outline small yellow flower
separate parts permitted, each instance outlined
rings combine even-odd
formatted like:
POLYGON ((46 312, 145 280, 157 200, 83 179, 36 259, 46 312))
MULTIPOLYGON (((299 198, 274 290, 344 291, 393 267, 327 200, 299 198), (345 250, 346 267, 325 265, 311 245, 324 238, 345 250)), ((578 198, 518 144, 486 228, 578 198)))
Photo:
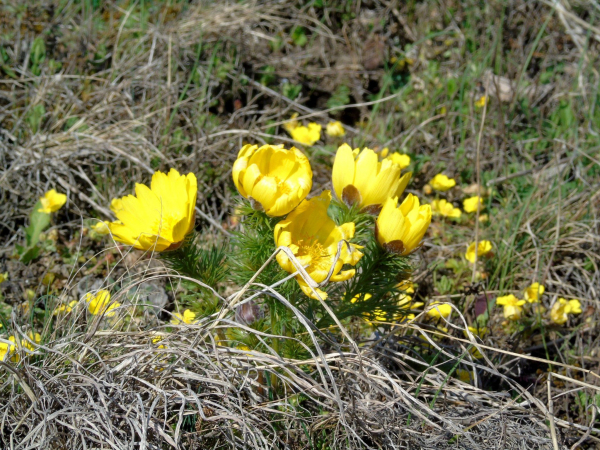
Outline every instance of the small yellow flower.
MULTIPOLYGON (((487 327, 478 327, 468 326, 468 330, 474 335, 480 338, 482 338, 486 335, 487 335, 489 331, 487 327)), ((463 334, 467 335, 466 330, 463 334)))
POLYGON ((463 369, 457 369, 456 371, 457 377, 459 380, 463 382, 468 384, 471 383, 471 376, 472 378, 471 372, 463 369))
POLYGON ((429 306, 432 308, 427 311, 427 314, 429 317, 439 319, 440 317, 447 318, 451 315, 452 309, 451 305, 447 303, 434 302, 429 306))
POLYGON ((465 212, 470 213, 476 212, 479 204, 479 208, 481 209, 483 205, 482 204, 481 197, 477 196, 473 196, 473 197, 468 198, 463 201, 463 207, 465 212))
POLYGON ((475 103, 475 106, 479 108, 480 108, 484 107, 487 101, 487 97, 484 95, 483 95, 477 99, 475 103))
MULTIPOLYGON (((315 123, 309 123, 308 126, 299 125, 297 121, 293 120, 293 121, 286 123, 283 127, 291 136, 294 140, 306 146, 312 146, 320 139, 321 135, 322 125, 315 123)), ((291 118, 294 119, 298 114, 294 114, 291 118)))
MULTIPOLYGON (((338 249, 339 242, 348 241, 355 236, 355 224, 350 222, 337 226, 327 213, 331 198, 331 191, 325 190, 320 196, 304 201, 284 219, 275 226, 274 235, 276 246, 288 246, 298 260, 315 282, 320 283, 325 280, 333 266, 333 270, 330 281, 336 282, 348 280, 355 275, 355 269, 341 270, 345 264, 355 266, 363 255, 359 250, 360 246, 342 244, 339 259, 334 263, 338 249)), ((285 253, 279 252, 276 257, 279 264, 286 272, 293 273, 297 270, 292 262, 285 253)), ((296 278, 303 292, 311 298, 316 298, 311 289, 299 274, 296 278)), ((323 290, 315 289, 322 299, 326 299, 327 295, 323 290)))
MULTIPOLYGON (((492 243, 487 240, 483 240, 478 242, 477 249, 477 258, 478 258, 487 254, 492 250, 492 243)), ((474 242, 469 245, 465 257, 469 262, 474 263, 475 261, 475 244, 474 242)))
POLYGON ((255 145, 245 145, 240 151, 232 169, 233 181, 240 194, 251 201, 255 208, 264 210, 268 216, 282 216, 291 212, 308 194, 312 186, 312 171, 307 157, 299 150, 294 147, 287 151, 282 145, 275 146, 267 145, 259 147, 255 145))
POLYGON ((12 342, 12 344, 4 343, 5 342, 0 342, 0 361, 3 361, 15 351, 15 344, 16 340, 14 336, 9 336, 8 341, 12 342))
POLYGON ((567 300, 563 298, 559 298, 554 304, 550 312, 550 315, 552 322, 561 325, 567 322, 569 314, 582 314, 581 304, 579 300, 575 299, 571 300, 567 300))
POLYGON ((41 341, 41 336, 39 333, 35 333, 35 334, 31 331, 29 331, 28 334, 29 339, 30 340, 22 339, 21 342, 22 347, 23 347, 31 351, 34 351, 35 349, 34 345, 28 340, 32 341, 38 345, 41 341))
POLYGON ((405 189, 412 175, 411 171, 401 176, 401 167, 386 158, 379 163, 377 154, 372 150, 365 147, 362 151, 358 149, 352 150, 348 144, 343 144, 338 148, 335 158, 332 171, 332 182, 337 198, 343 200, 348 204, 356 204, 360 207, 381 206, 389 197, 399 197, 405 189))
POLYGON ((527 303, 526 300, 520 300, 512 294, 509 295, 497 297, 496 304, 504 307, 503 313, 505 318, 509 320, 517 320, 521 317, 523 310, 522 306, 527 303))
POLYGON ((447 191, 456 185, 456 181, 454 179, 450 178, 443 174, 437 174, 428 184, 435 190, 443 192, 447 191))
POLYGON ((109 224, 111 223, 107 221, 98 221, 91 225, 91 229, 95 232, 101 235, 106 235, 110 233, 109 224))
POLYGON ((197 181, 194 174, 180 175, 174 168, 168 174, 158 171, 153 174, 150 188, 142 184, 136 184, 135 190, 136 195, 129 195, 120 199, 120 203, 111 202, 111 208, 116 215, 118 220, 107 224, 115 240, 142 250, 153 250, 159 252, 178 247, 193 229, 195 224, 195 211, 197 191, 197 181))
POLYGON ((63 313, 67 314, 71 312, 74 307, 78 304, 78 300, 74 300, 69 303, 69 304, 65 305, 63 304, 58 307, 53 311, 53 315, 58 315, 63 313))
POLYGON ((65 194, 58 193, 55 189, 50 189, 52 190, 46 192, 43 197, 40 198, 40 201, 42 208, 38 209, 38 212, 41 212, 49 214, 58 211, 66 202, 67 198, 65 194))
POLYGON ((404 280, 397 284, 396 287, 400 290, 407 294, 411 294, 415 292, 415 285, 412 281, 408 280, 404 280))
POLYGON ((444 199, 437 200, 432 200, 431 207, 433 215, 441 215, 445 217, 457 219, 461 217, 462 214, 459 208, 454 207, 454 205, 444 199))
POLYGON ((489 221, 489 218, 487 214, 483 214, 479 216, 479 222, 484 223, 489 221))
POLYGON ((545 287, 539 283, 535 282, 527 288, 525 289, 524 294, 524 298, 530 303, 538 303, 539 299, 545 292, 545 287))
POLYGON ((0 273, 0 284, 8 280, 8 272, 3 272, 5 273, 0 273))
MULTIPOLYGON (((155 344, 159 344, 163 339, 163 337, 161 336, 157 336, 153 338, 152 339, 152 343, 155 344)), ((166 347, 165 345, 161 344, 156 348, 161 349, 165 349, 166 347)))
POLYGON ((171 323, 176 325, 181 324, 193 324, 195 323, 196 315, 195 313, 188 309, 186 309, 183 313, 183 314, 178 313, 174 313, 172 318, 171 323))
POLYGON ((110 208, 113 213, 116 214, 120 211, 124 209, 123 202, 121 198, 115 198, 111 200, 110 208))
POLYGON ((414 251, 420 244, 430 224, 432 214, 430 205, 420 205, 417 197, 411 194, 409 194, 400 206, 397 207, 397 197, 387 199, 377 219, 376 223, 375 232, 376 238, 380 245, 387 250, 402 255, 407 255, 414 251))
POLYGON ((111 296, 109 291, 105 290, 99 290, 95 295, 91 293, 87 293, 85 300, 88 305, 88 311, 93 315, 101 315, 103 314, 107 317, 113 317, 115 314, 114 309, 118 308, 121 304, 117 302, 110 303, 111 296))
POLYGON ((326 128, 326 132, 329 136, 334 137, 341 137, 345 135, 345 130, 341 122, 339 121, 332 121, 334 122, 329 122, 326 128))
POLYGON ((403 170, 409 166, 411 162, 411 159, 409 155, 403 154, 396 152, 395 152, 390 155, 385 158, 385 159, 389 160, 400 167, 401 170, 403 170))

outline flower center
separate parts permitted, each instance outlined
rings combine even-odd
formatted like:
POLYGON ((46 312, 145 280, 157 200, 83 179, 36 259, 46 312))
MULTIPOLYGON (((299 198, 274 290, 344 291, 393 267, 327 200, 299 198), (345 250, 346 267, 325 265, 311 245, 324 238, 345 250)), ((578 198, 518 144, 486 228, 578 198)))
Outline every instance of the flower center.
POLYGON ((292 188, 284 181, 282 181, 277 177, 275 177, 275 181, 276 181, 279 192, 283 194, 289 194, 292 192, 292 188))
POLYGON ((300 240, 298 244, 299 249, 298 254, 301 256, 309 256, 311 260, 311 264, 310 265, 316 269, 323 270, 328 270, 330 266, 329 255, 327 249, 319 242, 313 238, 314 239, 300 240))

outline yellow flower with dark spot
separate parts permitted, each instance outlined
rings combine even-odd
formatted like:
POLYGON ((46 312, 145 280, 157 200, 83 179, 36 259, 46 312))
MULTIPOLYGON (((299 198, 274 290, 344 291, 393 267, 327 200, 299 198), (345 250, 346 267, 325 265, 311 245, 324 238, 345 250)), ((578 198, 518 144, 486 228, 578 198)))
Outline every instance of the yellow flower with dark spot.
POLYGON ((411 159, 409 155, 398 153, 400 152, 395 152, 385 158, 389 160, 400 167, 401 170, 403 170, 409 166, 411 162, 411 159))
POLYGON ((345 135, 345 130, 342 123, 339 121, 332 121, 334 122, 329 122, 326 128, 326 132, 329 136, 334 137, 341 137, 345 135))
MULTIPOLYGON (((483 240, 478 242, 477 249, 477 258, 484 256, 489 253, 492 249, 492 243, 487 240, 483 240)), ((475 261, 475 244, 474 242, 469 245, 465 257, 469 262, 474 263, 475 261)))
POLYGON ((463 201, 463 207, 465 211, 465 212, 470 213, 476 212, 478 207, 478 203, 480 209, 482 208, 482 204, 481 197, 477 196, 473 196, 468 198, 463 201))
POLYGON ((377 207, 381 205, 390 197, 399 197, 405 189, 412 175, 411 171, 401 176, 401 167, 386 158, 379 163, 377 154, 373 150, 366 148, 359 153, 359 149, 352 150, 348 144, 344 144, 337 149, 332 172, 332 183, 337 197, 347 204, 356 204, 360 207, 377 207))
MULTIPOLYGON (((310 123, 306 126, 301 125, 295 120, 291 121, 282 126, 291 136, 294 140, 306 146, 312 146, 320 139, 321 135, 322 125, 315 123, 310 123)), ((291 119, 294 119, 298 114, 294 114, 291 119)))
POLYGON ((439 319, 440 317, 447 318, 451 315, 452 310, 452 306, 447 303, 434 302, 430 305, 430 309, 427 311, 427 315, 432 318, 436 318, 439 319))
POLYGON ((431 207, 433 215, 441 215, 445 217, 457 219, 461 217, 462 214, 459 208, 454 207, 454 205, 444 199, 437 200, 432 200, 431 207))
POLYGON ((43 197, 40 198, 40 201, 42 208, 38 209, 38 212, 41 212, 49 214, 58 211, 66 202, 67 198, 65 194, 58 193, 55 189, 50 189, 52 190, 46 192, 43 197))
POLYGON ((151 250, 159 252, 179 247, 187 235, 193 230, 195 223, 195 211, 197 191, 197 181, 194 174, 181 175, 174 168, 168 174, 158 171, 153 174, 150 188, 142 184, 136 184, 135 190, 136 195, 129 195, 121 198, 119 202, 111 202, 111 206, 117 217, 117 221, 109 223, 108 226, 115 240, 142 250, 151 250), (116 206, 123 208, 117 210, 116 206))
POLYGON ((571 300, 567 300, 563 298, 559 298, 554 304, 550 312, 550 315, 552 322, 561 325, 567 322, 569 314, 582 314, 581 304, 579 300, 575 299, 571 300))
POLYGON ((173 313, 173 317, 172 318, 171 323, 176 325, 181 324, 193 324, 195 323, 196 315, 195 313, 188 309, 187 309, 182 313, 184 314, 177 313, 173 313))
POLYGON ((399 207, 397 204, 397 197, 387 199, 377 219, 375 228, 376 238, 380 245, 387 250, 402 255, 407 255, 414 251, 420 244, 430 224, 432 214, 430 205, 420 205, 418 198, 410 193, 399 207))
POLYGON ((447 191, 456 185, 456 181, 443 174, 437 174, 428 184, 435 190, 443 192, 447 191))
POLYGON ((526 300, 530 303, 538 303, 539 299, 545 292, 545 287, 539 283, 535 282, 527 288, 525 289, 524 296, 526 300))
POLYGON ((104 315, 107 317, 113 317, 115 314, 114 309, 118 308, 121 304, 117 302, 111 302, 110 300, 111 296, 109 291, 105 290, 99 290, 95 295, 91 293, 87 293, 85 300, 88 305, 88 311, 93 315, 104 315))
MULTIPOLYGON (((342 270, 345 264, 355 266, 363 255, 358 249, 363 247, 348 243, 355 233, 355 224, 351 222, 337 226, 327 213, 331 198, 331 192, 326 190, 319 196, 303 202, 283 220, 276 225, 274 232, 274 238, 277 246, 288 246, 295 256, 315 282, 320 283, 327 279, 329 272, 333 268, 330 281, 337 282, 347 280, 355 275, 355 269, 342 270), (345 241, 341 246, 340 257, 334 264, 338 250, 338 243, 345 241)), ((293 274, 297 269, 285 253, 279 252, 276 257, 279 264, 284 270, 293 274)), ((296 278, 302 291, 311 298, 317 298, 299 273, 296 278)), ((326 299, 327 295, 323 290, 315 289, 322 299, 326 299)))
POLYGON ((509 320, 517 320, 521 317, 523 310, 522 306, 527 303, 526 300, 520 300, 512 294, 509 295, 497 297, 496 304, 504 307, 503 312, 505 318, 509 320))
POLYGON ((297 207, 308 194, 312 186, 312 171, 307 157, 299 150, 294 147, 287 151, 282 145, 275 146, 265 145, 259 148, 255 145, 245 145, 240 151, 232 169, 233 182, 241 195, 250 200, 255 209, 264 210, 268 216, 282 216, 287 214, 297 207))

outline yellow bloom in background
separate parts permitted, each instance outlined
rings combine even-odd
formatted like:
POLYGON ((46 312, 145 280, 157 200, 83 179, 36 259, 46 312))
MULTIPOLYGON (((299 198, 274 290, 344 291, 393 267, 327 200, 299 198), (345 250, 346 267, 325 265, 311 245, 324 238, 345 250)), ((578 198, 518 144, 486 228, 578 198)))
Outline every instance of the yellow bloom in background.
POLYGON ((463 201, 463 207, 465 211, 465 212, 470 213, 476 212, 479 204, 479 208, 481 209, 483 205, 482 204, 481 197, 477 196, 473 196, 468 198, 463 201))
POLYGON ((447 303, 434 302, 429 306, 432 308, 427 311, 427 315, 432 318, 436 318, 439 319, 440 317, 447 318, 451 315, 452 309, 451 305, 447 303))
POLYGON ((387 199, 377 219, 375 228, 376 238, 380 245, 387 250, 402 255, 408 255, 419 246, 430 224, 432 214, 430 205, 420 205, 418 198, 410 193, 398 208, 397 205, 397 197, 387 199))
POLYGON ((99 290, 95 295, 91 293, 86 294, 85 300, 88 305, 88 311, 93 315, 101 315, 103 314, 107 317, 113 317, 115 314, 114 309, 118 308, 121 304, 117 302, 110 303, 111 296, 109 291, 105 290, 99 290))
POLYGON ((161 344, 156 348, 160 349, 164 349, 167 347, 164 345, 159 343, 163 340, 163 337, 161 336, 157 336, 153 338, 152 339, 152 343, 155 344, 161 344))
POLYGON ((526 300, 520 300, 512 294, 509 295, 497 297, 496 304, 504 307, 503 313, 505 318, 509 320, 517 320, 521 317, 523 310, 522 306, 527 303, 526 300))
POLYGON ((74 307, 78 304, 78 300, 74 300, 69 303, 70 304, 64 305, 64 304, 59 306, 53 311, 53 315, 58 315, 64 313, 66 314, 71 312, 74 307))
POLYGON ((338 148, 332 169, 332 182, 337 198, 343 200, 348 204, 356 204, 360 207, 375 206, 382 205, 389 197, 399 197, 405 189, 412 175, 411 171, 400 177, 401 167, 386 158, 379 163, 377 154, 372 150, 365 147, 359 154, 359 149, 352 150, 348 144, 343 144, 338 148))
POLYGON ((66 202, 67 198, 65 194, 58 193, 55 189, 50 189, 52 190, 46 192, 43 197, 40 198, 40 201, 42 208, 38 209, 38 212, 41 212, 49 214, 58 211, 66 202))
MULTIPOLYGON (((477 249, 477 258, 478 258, 487 254, 492 250, 492 243, 487 240, 483 240, 478 242, 477 249)), ((469 262, 474 263, 475 261, 475 244, 474 242, 469 245, 465 257, 469 262)))
POLYGON ((581 304, 579 300, 575 299, 571 300, 567 300, 563 298, 559 298, 554 304, 550 312, 550 315, 552 322, 561 325, 567 322, 569 314, 582 314, 581 304))
POLYGON ((428 184, 435 190, 439 191, 444 192, 450 189, 456 185, 456 181, 454 179, 450 178, 443 174, 437 174, 428 184))
MULTIPOLYGON (((312 146, 320 139, 321 135, 322 125, 315 123, 310 123, 306 126, 300 125, 295 119, 283 125, 283 127, 290 135, 294 140, 306 146, 312 146)), ((294 119, 299 114, 295 113, 291 118, 294 119)))
POLYGON ((0 284, 8 280, 8 272, 3 272, 5 273, 0 273, 0 284))
POLYGON ((395 152, 385 158, 389 160, 395 164, 397 164, 400 168, 402 170, 406 168, 410 165, 411 161, 411 159, 409 155, 403 154, 396 152, 395 152))
POLYGON ((183 314, 178 313, 174 313, 172 317, 171 323, 176 325, 181 324, 194 324, 196 318, 196 314, 187 308, 183 313, 183 314))
POLYGON ((535 281, 532 285, 525 289, 524 294, 525 299, 530 303, 538 303, 539 299, 545 292, 545 287, 539 283, 535 281))
POLYGON ((115 240, 142 250, 153 250, 158 252, 178 247, 189 233, 193 230, 195 223, 195 211, 197 191, 197 181, 194 174, 180 175, 177 170, 171 169, 168 174, 158 171, 153 174, 150 188, 145 185, 136 183, 135 191, 136 195, 129 195, 120 199, 122 208, 115 212, 118 221, 109 223, 108 226, 115 240))
MULTIPOLYGON (((489 331, 487 327, 478 327, 468 326, 468 330, 474 335, 480 338, 482 338, 486 335, 487 335, 489 331)), ((465 335, 467 335, 466 333, 465 331, 465 335)))
POLYGON ((109 226, 110 222, 106 221, 99 221, 91 225, 91 229, 95 232, 101 235, 105 235, 110 234, 110 231, 109 226))
POLYGON ((0 361, 3 361, 15 351, 15 344, 16 340, 14 336, 9 336, 8 341, 12 342, 12 344, 4 343, 5 342, 0 342, 0 361))
POLYGON ((444 199, 437 200, 432 200, 431 207, 433 215, 441 215, 445 217, 459 219, 462 214, 460 209, 455 207, 452 203, 449 202, 444 199))
POLYGON ((326 132, 329 136, 334 137, 341 137, 345 135, 345 130, 342 123, 339 121, 332 121, 334 122, 329 122, 326 128, 326 132))
POLYGON ((21 345, 25 348, 31 351, 32 351, 36 350, 34 346, 30 341, 32 341, 36 344, 39 344, 41 341, 41 336, 39 333, 35 333, 35 335, 32 331, 28 331, 28 336, 30 340, 22 339, 21 341, 21 345))
POLYGON ((483 214, 479 216, 479 222, 484 223, 489 221, 489 218, 487 214, 483 214))
MULTIPOLYGON (((333 270, 330 281, 337 282, 347 280, 355 275, 355 269, 342 270, 344 264, 356 265, 363 255, 358 249, 363 247, 343 244, 341 248, 340 256, 334 266, 335 259, 338 249, 338 243, 344 240, 348 241, 354 236, 355 226, 354 222, 345 223, 338 227, 327 214, 327 210, 331 201, 331 193, 327 189, 318 197, 303 201, 298 207, 283 220, 276 225, 274 235, 276 245, 289 247, 300 263, 315 282, 320 283, 326 279, 333 265, 333 270)), ((279 252, 276 257, 279 264, 286 272, 293 273, 297 270, 285 253, 279 252)), ((297 280, 303 292, 311 298, 316 298, 311 289, 299 274, 297 280)), ((326 299, 327 295, 323 290, 315 289, 322 299, 326 299)))
POLYGON ((312 186, 312 172, 308 158, 299 150, 294 147, 287 151, 282 145, 275 146, 267 145, 259 147, 255 145, 245 145, 240 151, 232 169, 233 181, 241 195, 250 200, 254 208, 264 210, 268 216, 283 216, 292 211, 308 194, 312 186))
POLYGON ((407 294, 410 294, 415 292, 415 285, 412 281, 408 280, 404 280, 397 284, 396 287, 400 290, 407 294))
POLYGON ((111 210, 115 215, 124 208, 123 206, 123 202, 121 198, 115 198, 111 200, 110 208, 111 210))
POLYGON ((480 108, 484 107, 487 101, 487 97, 484 95, 483 95, 477 99, 475 103, 475 106, 479 108, 480 108))

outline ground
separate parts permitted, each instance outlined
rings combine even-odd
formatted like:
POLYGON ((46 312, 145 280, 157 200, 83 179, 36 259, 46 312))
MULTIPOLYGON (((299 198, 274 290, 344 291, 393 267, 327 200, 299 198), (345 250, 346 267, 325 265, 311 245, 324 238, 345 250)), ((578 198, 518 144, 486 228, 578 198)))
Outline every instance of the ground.
MULTIPOLYGON (((0 365, 0 442, 39 448, 80 448, 104 442, 118 449, 133 441, 166 448, 177 447, 386 448, 592 448, 600 442, 598 333, 600 276, 600 97, 598 5, 596 1, 396 1, 102 2, 91 0, 80 2, 4 2, 0 9, 0 274, 7 274, 0 286, 0 339, 39 331, 42 337, 34 355, 0 365), (189 307, 209 317, 219 306, 206 301, 192 282, 167 276, 164 261, 115 243, 92 229, 100 221, 114 219, 110 200, 131 193, 136 183, 148 183, 155 170, 193 172, 198 179, 196 230, 203 242, 223 242, 240 227, 235 215, 239 197, 231 178, 231 167, 244 143, 296 145, 311 159, 314 193, 331 186, 331 165, 341 143, 409 155, 412 179, 406 190, 428 205, 444 198, 460 211, 460 217, 434 216, 423 245, 412 257, 415 302, 448 302, 455 308, 448 321, 436 321, 423 312, 410 326, 344 321, 352 337, 336 350, 330 341, 318 341, 328 358, 282 359, 264 352, 217 345, 222 337, 204 322, 193 330, 167 328, 172 312, 189 307), (133 299, 156 306, 157 313, 138 307, 117 325, 52 315, 55 308, 107 286, 122 305, 133 299), (24 254, 36 201, 52 188, 67 195, 67 204, 52 215, 34 254, 24 254), (525 289, 537 281, 546 288, 538 303, 527 303, 522 317, 513 321, 495 300, 511 294, 523 300, 525 289), (284 128, 295 113, 299 122, 321 124, 324 131, 315 145, 298 145, 284 128), (284 401, 268 395, 252 383, 258 364, 291 389, 284 401), (561 298, 578 301, 582 309, 560 324, 551 313, 561 298), (465 257, 469 243, 490 241, 492 250, 471 264, 465 257), (433 177, 443 172, 457 183, 445 192, 434 189, 433 177), (346 136, 330 137, 324 130, 331 121, 342 122, 346 136), (463 201, 478 194, 483 200, 480 209, 466 213, 463 201), (464 329, 486 327, 482 340, 466 337, 464 329), (160 359, 164 344, 173 360, 160 359)), ((223 296, 238 292, 243 284, 218 287, 223 296)))

